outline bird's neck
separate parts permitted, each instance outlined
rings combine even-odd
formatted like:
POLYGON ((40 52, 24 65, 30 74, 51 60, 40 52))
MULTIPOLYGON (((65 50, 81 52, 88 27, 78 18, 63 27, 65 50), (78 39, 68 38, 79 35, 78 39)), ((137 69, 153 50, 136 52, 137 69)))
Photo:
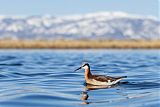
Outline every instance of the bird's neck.
POLYGON ((89 67, 87 69, 86 68, 84 73, 85 79, 86 81, 91 78, 92 74, 89 67))

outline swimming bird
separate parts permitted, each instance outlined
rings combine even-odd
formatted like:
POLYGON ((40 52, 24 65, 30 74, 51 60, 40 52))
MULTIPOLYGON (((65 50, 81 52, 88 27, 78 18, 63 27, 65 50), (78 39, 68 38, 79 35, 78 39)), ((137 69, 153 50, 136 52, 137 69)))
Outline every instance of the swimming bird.
POLYGON ((85 63, 80 66, 80 67, 75 70, 76 71, 82 68, 84 68, 85 72, 84 73, 85 80, 87 84, 96 85, 107 85, 108 86, 113 85, 117 83, 124 78, 128 77, 127 76, 113 77, 101 75, 93 75, 90 70, 90 65, 87 63, 85 63))

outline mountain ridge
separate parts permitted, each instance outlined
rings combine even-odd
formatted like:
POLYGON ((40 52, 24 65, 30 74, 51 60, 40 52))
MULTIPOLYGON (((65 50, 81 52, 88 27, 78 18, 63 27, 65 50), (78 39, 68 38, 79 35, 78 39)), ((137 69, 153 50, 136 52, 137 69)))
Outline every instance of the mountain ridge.
POLYGON ((126 40, 137 39, 148 39, 146 40, 160 39, 160 21, 157 19, 151 16, 147 16, 133 15, 121 12, 99 12, 95 13, 91 13, 79 15, 59 16, 49 16, 51 15, 37 16, 20 17, 12 16, 0 16, 0 38, 2 39, 6 38, 17 39, 54 39, 52 40, 59 39, 69 39, 73 40, 82 39, 112 39, 121 40, 128 39, 126 40))

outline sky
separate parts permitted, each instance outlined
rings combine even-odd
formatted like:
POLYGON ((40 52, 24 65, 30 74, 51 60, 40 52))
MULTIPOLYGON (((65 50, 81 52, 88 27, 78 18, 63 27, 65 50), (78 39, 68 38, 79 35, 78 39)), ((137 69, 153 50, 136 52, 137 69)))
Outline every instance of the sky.
POLYGON ((160 9, 159 4, 160 6, 160 0, 0 0, 0 15, 6 15, 10 16, 17 15, 27 16, 36 15, 53 15, 60 16, 78 14, 82 14, 94 12, 102 12, 106 11, 111 12, 120 11, 132 14, 136 14, 146 16, 154 16, 160 19, 160 9))

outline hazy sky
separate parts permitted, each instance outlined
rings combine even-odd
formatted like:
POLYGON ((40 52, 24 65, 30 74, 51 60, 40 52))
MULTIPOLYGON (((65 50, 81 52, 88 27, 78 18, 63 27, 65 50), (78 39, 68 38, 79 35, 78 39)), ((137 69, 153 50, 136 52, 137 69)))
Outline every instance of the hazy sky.
POLYGON ((47 14, 54 15, 64 15, 77 14, 93 12, 106 11, 121 11, 129 13, 137 14, 142 15, 151 15, 159 18, 160 10, 159 6, 160 4, 160 0, 0 0, 0 15, 26 15, 24 16, 33 15, 43 15, 47 14))

